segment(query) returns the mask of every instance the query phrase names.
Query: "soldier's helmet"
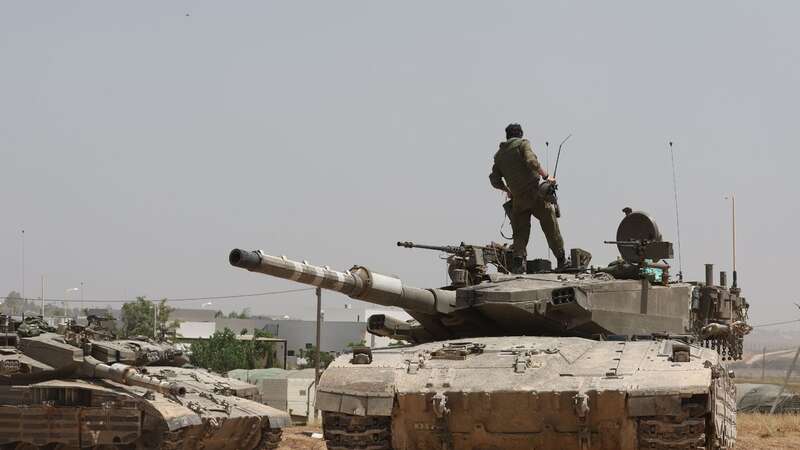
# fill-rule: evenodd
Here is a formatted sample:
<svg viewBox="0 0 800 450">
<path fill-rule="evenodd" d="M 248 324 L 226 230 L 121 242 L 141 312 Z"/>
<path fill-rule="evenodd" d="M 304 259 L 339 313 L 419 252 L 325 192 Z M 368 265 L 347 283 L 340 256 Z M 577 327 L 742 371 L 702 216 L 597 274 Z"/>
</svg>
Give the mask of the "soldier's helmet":
<svg viewBox="0 0 800 450">
<path fill-rule="evenodd" d="M 506 138 L 508 139 L 516 137 L 520 139 L 523 135 L 523 131 L 521 125 L 517 123 L 511 123 L 505 128 Z"/>
</svg>

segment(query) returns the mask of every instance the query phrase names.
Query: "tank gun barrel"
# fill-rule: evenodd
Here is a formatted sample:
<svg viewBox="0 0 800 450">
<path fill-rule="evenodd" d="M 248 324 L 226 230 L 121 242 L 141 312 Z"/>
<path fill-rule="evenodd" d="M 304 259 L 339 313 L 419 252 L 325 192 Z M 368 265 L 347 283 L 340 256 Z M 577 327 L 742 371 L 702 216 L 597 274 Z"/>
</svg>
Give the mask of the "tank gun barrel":
<svg viewBox="0 0 800 450">
<path fill-rule="evenodd" d="M 260 273 L 338 292 L 355 299 L 386 306 L 394 306 L 425 313 L 443 312 L 455 299 L 455 292 L 436 289 L 423 289 L 403 284 L 400 279 L 374 272 L 362 266 L 355 266 L 348 271 L 344 272 L 291 260 L 285 257 L 272 256 L 259 251 L 251 251 L 235 249 L 230 252 L 229 261 L 233 266 Z"/>
<path fill-rule="evenodd" d="M 167 395 L 184 395 L 186 391 L 185 387 L 173 382 L 167 382 L 151 376 L 140 373 L 135 367 L 120 363 L 106 364 L 92 357 L 84 357 L 84 369 L 88 375 L 97 378 L 108 379 L 123 384 L 142 387 L 154 390 Z"/>
</svg>

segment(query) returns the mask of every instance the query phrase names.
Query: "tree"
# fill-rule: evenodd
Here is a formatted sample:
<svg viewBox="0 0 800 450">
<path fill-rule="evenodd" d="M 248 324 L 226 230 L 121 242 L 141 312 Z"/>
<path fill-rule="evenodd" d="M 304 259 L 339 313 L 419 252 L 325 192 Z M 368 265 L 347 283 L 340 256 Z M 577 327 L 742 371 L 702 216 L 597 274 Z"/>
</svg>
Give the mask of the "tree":
<svg viewBox="0 0 800 450">
<path fill-rule="evenodd" d="M 137 297 L 136 301 L 125 303 L 122 308 L 122 324 L 121 335 L 125 337 L 140 335 L 155 338 L 154 333 L 154 314 L 155 308 L 158 308 L 158 329 L 164 329 L 168 328 L 169 315 L 173 308 L 166 305 L 166 299 L 162 299 L 157 305 L 153 302 L 148 300 L 144 297 Z M 175 326 L 175 321 L 171 325 Z"/>
<path fill-rule="evenodd" d="M 19 292 L 12 290 L 6 297 L 3 303 L 3 308 L 7 315 L 13 315 L 23 307 L 24 301 L 21 296 Z"/>
<path fill-rule="evenodd" d="M 268 367 L 274 362 L 272 342 L 259 341 L 255 339 L 251 340 L 239 340 L 235 332 L 226 327 L 224 330 L 215 332 L 209 339 L 194 342 L 191 347 L 191 360 L 194 365 L 223 373 L 235 369 L 253 369 L 263 366 L 259 362 L 266 358 Z M 261 337 L 272 337 L 269 333 L 259 330 L 255 330 L 254 338 Z"/>
<path fill-rule="evenodd" d="M 232 311 L 228 314 L 228 318 L 239 319 L 246 319 L 250 318 L 250 310 L 249 308 L 245 308 L 239 313 L 235 312 L 237 311 Z"/>
<path fill-rule="evenodd" d="M 316 366 L 316 361 L 318 356 L 320 359 L 320 367 L 323 368 L 327 367 L 333 360 L 335 356 L 328 352 L 318 352 L 316 346 L 310 346 L 306 349 L 299 349 L 299 356 L 307 360 L 307 364 L 299 368 L 312 368 Z"/>
</svg>

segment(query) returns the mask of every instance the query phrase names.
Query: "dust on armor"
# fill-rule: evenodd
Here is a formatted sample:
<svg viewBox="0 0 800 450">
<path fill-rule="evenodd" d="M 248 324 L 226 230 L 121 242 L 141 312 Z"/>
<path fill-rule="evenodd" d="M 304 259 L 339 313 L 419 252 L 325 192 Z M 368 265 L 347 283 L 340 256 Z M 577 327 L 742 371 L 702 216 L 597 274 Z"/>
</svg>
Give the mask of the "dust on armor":
<svg viewBox="0 0 800 450">
<path fill-rule="evenodd" d="M 663 240 L 656 224 L 647 214 L 626 209 L 614 240 L 621 257 L 605 267 L 590 267 L 590 252 L 573 248 L 569 267 L 556 274 L 545 259 L 528 261 L 526 274 L 510 274 L 511 253 L 505 245 L 420 246 L 406 241 L 397 245 L 433 249 L 447 253 L 451 285 L 423 290 L 361 266 L 342 272 L 256 251 L 232 250 L 229 263 L 241 268 L 332 290 L 362 301 L 403 308 L 415 319 L 406 323 L 383 314 L 370 316 L 367 329 L 374 334 L 408 341 L 412 345 L 379 349 L 359 348 L 336 359 L 323 373 L 315 404 L 324 414 L 324 433 L 329 449 L 597 449 L 732 449 L 736 440 L 735 387 L 725 359 L 740 359 L 742 339 L 750 330 L 747 320 L 748 305 L 735 282 L 728 288 L 726 273 L 716 285 L 712 266 L 706 266 L 706 282 L 686 282 L 669 278 L 672 244 Z"/>
</svg>

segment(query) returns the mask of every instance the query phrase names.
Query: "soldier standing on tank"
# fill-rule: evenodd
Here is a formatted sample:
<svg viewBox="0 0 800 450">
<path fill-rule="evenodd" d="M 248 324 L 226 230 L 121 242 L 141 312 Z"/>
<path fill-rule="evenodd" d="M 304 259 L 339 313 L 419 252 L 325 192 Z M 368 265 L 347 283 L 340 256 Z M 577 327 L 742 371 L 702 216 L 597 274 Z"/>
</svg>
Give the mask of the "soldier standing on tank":
<svg viewBox="0 0 800 450">
<path fill-rule="evenodd" d="M 515 273 L 523 273 L 526 259 L 531 225 L 531 216 L 536 217 L 539 221 L 550 248 L 556 257 L 559 269 L 565 267 L 566 263 L 563 240 L 558 225 L 554 205 L 545 201 L 538 191 L 540 179 L 555 182 L 555 178 L 549 175 L 540 164 L 527 139 L 523 139 L 523 130 L 519 124 L 513 123 L 506 127 L 506 141 L 500 143 L 499 149 L 494 156 L 494 164 L 489 178 L 492 186 L 507 193 L 511 199 L 511 206 L 510 220 L 513 232 L 513 251 L 514 261 L 511 271 Z"/>
</svg>

